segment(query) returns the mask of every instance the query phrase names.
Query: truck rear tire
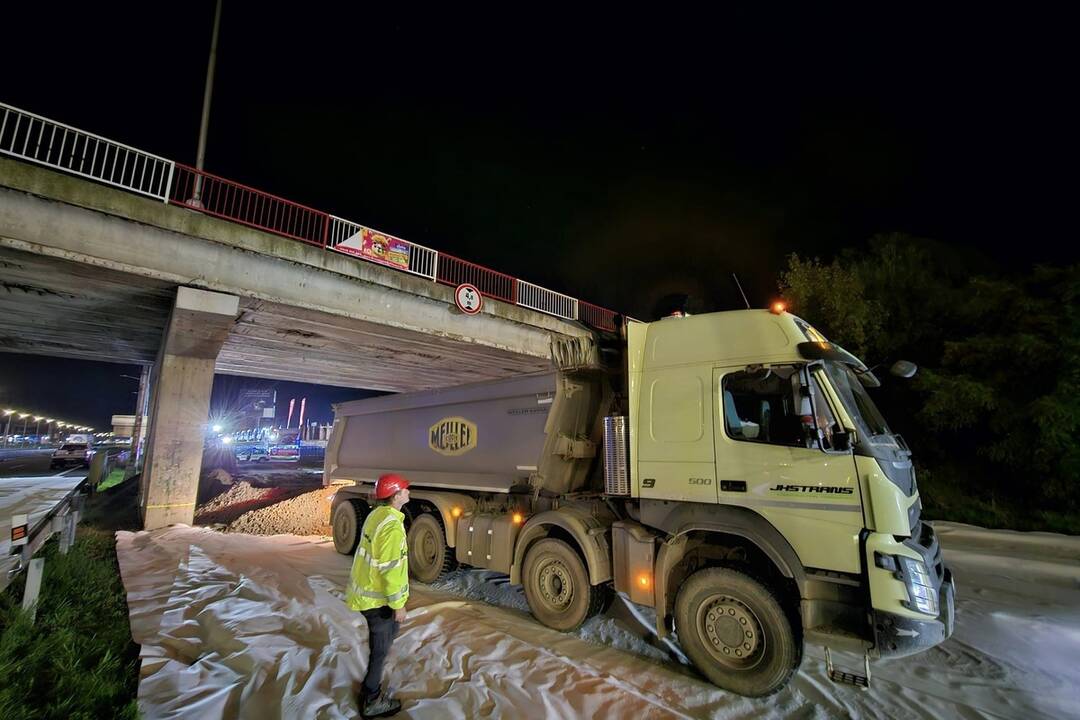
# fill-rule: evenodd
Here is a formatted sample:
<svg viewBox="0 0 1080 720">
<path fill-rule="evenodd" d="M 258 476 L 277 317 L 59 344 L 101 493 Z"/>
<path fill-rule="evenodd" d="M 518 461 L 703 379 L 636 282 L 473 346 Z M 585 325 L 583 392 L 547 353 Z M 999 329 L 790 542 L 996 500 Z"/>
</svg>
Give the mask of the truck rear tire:
<svg viewBox="0 0 1080 720">
<path fill-rule="evenodd" d="M 367 514 L 367 505 L 359 501 L 345 500 L 340 503 L 334 511 L 332 522 L 333 537 L 335 548 L 339 553 L 347 555 L 354 553 L 359 541 L 360 531 Z"/>
<path fill-rule="evenodd" d="M 442 523 L 434 514 L 424 513 L 413 519 L 408 534 L 409 573 L 418 582 L 431 583 L 437 580 L 456 567 L 456 560 L 453 549 L 449 547 Z"/>
<path fill-rule="evenodd" d="M 782 607 L 772 592 L 758 581 L 739 571 L 726 568 L 707 568 L 697 572 L 684 582 L 676 600 L 675 621 L 679 643 L 698 669 L 715 685 L 747 697 L 761 697 L 773 694 L 784 688 L 801 663 L 803 647 Z"/>
<path fill-rule="evenodd" d="M 577 552 L 564 541 L 552 538 L 544 538 L 531 547 L 526 554 L 523 567 L 523 582 L 526 598 L 533 615 L 543 624 L 554 629 L 566 632 L 576 630 L 590 617 L 600 611 L 608 597 L 607 588 L 591 585 L 586 567 Z"/>
</svg>

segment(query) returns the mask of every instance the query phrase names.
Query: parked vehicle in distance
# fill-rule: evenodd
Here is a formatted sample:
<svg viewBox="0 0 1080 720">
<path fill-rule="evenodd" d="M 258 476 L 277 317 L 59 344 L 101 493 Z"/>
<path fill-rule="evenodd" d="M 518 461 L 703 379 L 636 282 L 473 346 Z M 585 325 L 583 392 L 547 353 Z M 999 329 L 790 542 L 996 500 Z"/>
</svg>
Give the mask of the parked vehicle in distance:
<svg viewBox="0 0 1080 720">
<path fill-rule="evenodd" d="M 267 462 L 270 458 L 266 448 L 257 447 L 250 447 L 238 448 L 236 452 L 236 458 L 238 461 Z"/>
<path fill-rule="evenodd" d="M 50 464 L 50 469 L 55 469 L 63 467 L 89 467 L 90 461 L 93 451 L 87 443 L 75 442 L 70 442 L 64 444 L 52 453 Z"/>
</svg>

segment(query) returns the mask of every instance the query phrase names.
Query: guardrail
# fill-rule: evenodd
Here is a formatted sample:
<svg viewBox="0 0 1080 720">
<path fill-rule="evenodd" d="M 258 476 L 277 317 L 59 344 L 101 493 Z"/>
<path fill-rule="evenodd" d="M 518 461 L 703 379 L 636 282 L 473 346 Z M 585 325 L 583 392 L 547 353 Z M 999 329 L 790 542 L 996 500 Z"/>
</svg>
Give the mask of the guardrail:
<svg viewBox="0 0 1080 720">
<path fill-rule="evenodd" d="M 517 280 L 517 304 L 521 306 L 568 319 L 579 319 L 578 310 L 579 300 L 524 281 Z"/>
<path fill-rule="evenodd" d="M 248 186 L 143 151 L 0 102 L 0 153 L 5 154 L 264 231 L 453 286 L 470 282 L 485 296 L 565 319 L 578 320 L 601 330 L 616 331 L 617 313 L 485 267 L 379 231 Z"/>
<path fill-rule="evenodd" d="M 439 252 L 421 245 L 401 240 L 372 229 L 336 216 L 331 215 L 327 247 L 334 250 L 380 264 L 385 265 L 432 280 L 436 279 Z M 364 241 L 365 235 L 369 238 L 379 238 L 382 242 L 393 241 L 404 244 L 406 252 L 395 262 L 388 260 L 380 260 L 375 252 L 365 253 Z"/>
<path fill-rule="evenodd" d="M 516 279 L 511 276 L 441 252 L 436 280 L 440 283 L 453 286 L 468 283 L 473 285 L 484 295 L 516 305 L 515 287 Z"/>
<path fill-rule="evenodd" d="M 617 330 L 617 324 L 616 322 L 618 314 L 608 309 L 588 303 L 584 301 L 578 301 L 579 313 L 579 319 L 583 322 L 597 328 L 609 331 L 613 331 Z"/>
<path fill-rule="evenodd" d="M 316 246 L 325 247 L 330 215 L 326 213 L 182 164 L 177 163 L 175 180 L 168 200 L 170 204 L 182 206 Z"/>
<path fill-rule="evenodd" d="M 0 108 L 3 112 L 0 122 L 0 153 L 39 164 L 164 201 L 169 195 L 169 184 L 173 175 L 173 162 L 169 160 L 41 116 L 0 103 Z"/>
<path fill-rule="evenodd" d="M 13 516 L 11 529 L 12 553 L 0 559 L 0 592 L 4 591 L 20 572 L 28 570 L 22 605 L 23 609 L 33 612 L 40 590 L 43 573 L 44 559 L 33 557 L 54 533 L 61 533 L 59 552 L 65 555 L 74 543 L 76 529 L 85 498 L 87 482 L 84 478 L 30 526 L 27 514 Z"/>
</svg>

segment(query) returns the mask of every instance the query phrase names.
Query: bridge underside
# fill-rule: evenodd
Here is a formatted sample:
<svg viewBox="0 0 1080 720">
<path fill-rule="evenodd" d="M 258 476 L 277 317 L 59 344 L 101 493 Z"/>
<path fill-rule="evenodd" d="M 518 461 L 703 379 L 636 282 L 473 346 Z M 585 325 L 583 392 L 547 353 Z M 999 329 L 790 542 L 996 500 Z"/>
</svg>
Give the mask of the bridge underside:
<svg viewBox="0 0 1080 720">
<path fill-rule="evenodd" d="M 455 339 L 252 298 L 240 298 L 240 312 L 215 360 L 217 373 L 397 392 L 450 386 L 547 369 L 547 360 Z M 176 294 L 176 284 L 78 262 L 0 247 L 0 350 L 15 352 L 124 363 L 153 364 L 157 357 Z"/>
</svg>

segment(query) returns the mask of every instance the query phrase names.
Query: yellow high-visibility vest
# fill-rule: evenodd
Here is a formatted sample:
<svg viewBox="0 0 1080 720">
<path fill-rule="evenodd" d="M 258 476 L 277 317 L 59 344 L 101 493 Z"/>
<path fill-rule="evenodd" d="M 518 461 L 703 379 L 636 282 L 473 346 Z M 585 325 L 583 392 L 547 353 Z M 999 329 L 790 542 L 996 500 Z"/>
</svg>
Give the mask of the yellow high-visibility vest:
<svg viewBox="0 0 1080 720">
<path fill-rule="evenodd" d="M 404 525 L 404 514 L 389 505 L 380 505 L 369 514 L 364 523 L 351 571 L 346 603 L 351 610 L 360 611 L 386 606 L 396 610 L 404 607 L 409 595 L 407 540 Z"/>
</svg>

